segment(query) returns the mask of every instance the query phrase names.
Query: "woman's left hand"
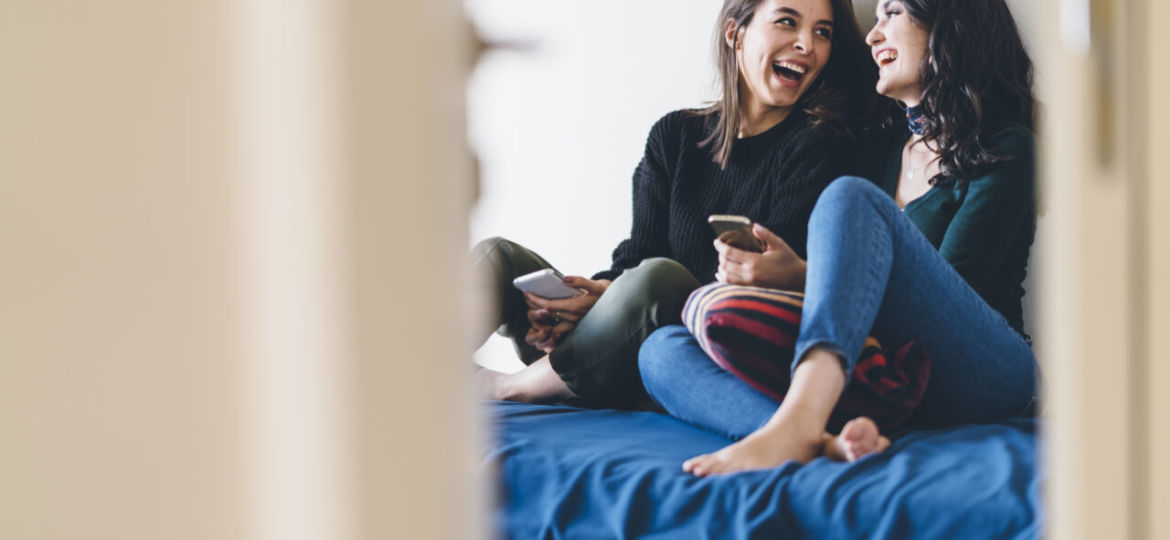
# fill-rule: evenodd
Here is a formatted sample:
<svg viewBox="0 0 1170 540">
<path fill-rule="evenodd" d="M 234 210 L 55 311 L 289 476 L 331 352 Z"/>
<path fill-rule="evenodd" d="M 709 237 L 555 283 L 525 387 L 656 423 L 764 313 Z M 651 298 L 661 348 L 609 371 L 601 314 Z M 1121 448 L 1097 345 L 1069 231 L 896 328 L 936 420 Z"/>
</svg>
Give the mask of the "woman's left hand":
<svg viewBox="0 0 1170 540">
<path fill-rule="evenodd" d="M 761 225 L 753 224 L 753 232 L 765 245 L 764 253 L 756 253 L 735 248 L 717 239 L 714 245 L 719 254 L 719 265 L 716 275 L 718 281 L 724 283 L 800 291 L 804 290 L 806 263 L 791 248 L 785 241 Z"/>
<path fill-rule="evenodd" d="M 563 299 L 546 299 L 527 293 L 523 293 L 529 309 L 529 319 L 531 327 L 526 340 L 529 344 L 545 352 L 549 352 L 580 322 L 611 284 L 610 280 L 592 280 L 579 276 L 568 276 L 564 278 L 564 284 L 578 289 L 581 293 L 574 297 Z"/>
</svg>

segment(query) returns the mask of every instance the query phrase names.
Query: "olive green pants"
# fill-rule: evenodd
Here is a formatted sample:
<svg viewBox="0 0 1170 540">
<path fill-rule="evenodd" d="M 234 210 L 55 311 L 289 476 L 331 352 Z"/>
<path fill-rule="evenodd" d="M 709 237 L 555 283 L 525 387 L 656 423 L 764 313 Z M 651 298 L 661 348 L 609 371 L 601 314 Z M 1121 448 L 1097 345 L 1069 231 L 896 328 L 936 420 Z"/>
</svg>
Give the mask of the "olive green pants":
<svg viewBox="0 0 1170 540">
<path fill-rule="evenodd" d="M 681 323 L 681 312 L 687 298 L 700 284 L 685 267 L 669 258 L 652 258 L 625 272 L 614 281 L 589 312 L 549 355 L 552 368 L 573 392 L 592 407 L 641 408 L 649 401 L 642 384 L 636 357 L 642 342 L 653 332 L 663 326 Z M 527 365 L 543 357 L 544 353 L 525 343 L 525 337 L 530 327 L 527 317 L 528 307 L 521 292 L 511 284 L 515 277 L 553 266 L 542 257 L 518 244 L 501 238 L 491 238 L 478 244 L 473 252 L 477 275 L 488 282 L 482 285 L 495 291 L 499 308 L 496 333 L 511 339 L 521 360 Z"/>
</svg>

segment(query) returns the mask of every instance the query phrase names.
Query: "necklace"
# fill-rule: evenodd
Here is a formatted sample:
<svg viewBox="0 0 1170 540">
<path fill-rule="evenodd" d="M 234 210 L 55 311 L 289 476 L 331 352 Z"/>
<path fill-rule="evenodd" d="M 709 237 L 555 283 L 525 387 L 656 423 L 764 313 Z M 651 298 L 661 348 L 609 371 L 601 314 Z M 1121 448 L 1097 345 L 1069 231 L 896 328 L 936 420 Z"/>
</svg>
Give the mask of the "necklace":
<svg viewBox="0 0 1170 540">
<path fill-rule="evenodd" d="M 918 143 L 913 141 L 905 149 L 904 163 L 906 164 L 906 170 L 904 176 L 906 180 L 913 180 L 915 177 L 924 173 L 927 166 L 938 157 L 931 155 L 927 155 L 925 161 L 916 166 L 914 163 L 915 152 L 913 149 Z"/>
<path fill-rule="evenodd" d="M 907 149 L 905 160 L 906 164 L 905 179 L 909 180 L 913 180 L 918 172 L 926 165 L 916 166 L 915 167 L 913 158 L 915 153 L 911 150 Z"/>
<path fill-rule="evenodd" d="M 907 205 L 926 194 L 932 188 L 928 180 L 932 171 L 931 165 L 937 161 L 938 155 L 932 151 L 928 145 L 922 144 L 922 148 L 915 148 L 921 143 L 921 139 L 909 141 L 903 150 L 903 158 L 902 163 L 905 170 L 898 182 L 895 192 L 895 202 L 904 211 Z M 918 161 L 917 166 L 914 161 Z"/>
<path fill-rule="evenodd" d="M 916 168 L 912 166 L 910 166 L 906 172 L 904 177 L 908 180 L 913 180 L 915 176 Z"/>
</svg>

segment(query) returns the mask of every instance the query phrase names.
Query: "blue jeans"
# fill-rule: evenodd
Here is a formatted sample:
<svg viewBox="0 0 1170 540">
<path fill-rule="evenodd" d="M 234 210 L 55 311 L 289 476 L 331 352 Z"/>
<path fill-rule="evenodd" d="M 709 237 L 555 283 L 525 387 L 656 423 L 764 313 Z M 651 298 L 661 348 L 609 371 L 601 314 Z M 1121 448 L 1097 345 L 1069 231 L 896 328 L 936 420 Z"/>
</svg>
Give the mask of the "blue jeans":
<svg viewBox="0 0 1170 540">
<path fill-rule="evenodd" d="M 990 421 L 1032 413 L 1039 371 L 1029 344 L 969 286 L 883 191 L 863 178 L 843 177 L 833 182 L 821 195 L 810 218 L 806 286 L 802 320 L 792 370 L 813 346 L 837 352 L 849 377 L 868 334 L 889 345 L 915 339 L 932 359 L 931 375 L 925 394 L 909 425 L 931 427 Z M 679 418 L 718 431 L 735 432 L 760 418 L 739 418 L 740 413 L 755 415 L 756 398 L 740 390 L 734 398 L 728 394 L 738 388 L 715 380 L 700 383 L 706 372 L 690 371 L 699 358 L 707 358 L 703 351 L 684 342 L 675 329 L 659 329 L 641 348 L 639 364 L 648 393 L 666 410 Z M 678 386 L 704 387 L 709 384 L 721 402 L 753 403 L 749 409 L 721 411 L 720 419 L 697 411 L 716 397 L 680 392 Z"/>
<path fill-rule="evenodd" d="M 651 398 L 672 416 L 688 423 L 708 430 L 734 440 L 740 439 L 757 430 L 775 413 L 780 403 L 756 390 L 734 375 L 715 364 L 700 347 L 693 335 L 682 325 L 669 325 L 656 330 L 641 346 L 638 363 L 644 385 Z"/>
</svg>

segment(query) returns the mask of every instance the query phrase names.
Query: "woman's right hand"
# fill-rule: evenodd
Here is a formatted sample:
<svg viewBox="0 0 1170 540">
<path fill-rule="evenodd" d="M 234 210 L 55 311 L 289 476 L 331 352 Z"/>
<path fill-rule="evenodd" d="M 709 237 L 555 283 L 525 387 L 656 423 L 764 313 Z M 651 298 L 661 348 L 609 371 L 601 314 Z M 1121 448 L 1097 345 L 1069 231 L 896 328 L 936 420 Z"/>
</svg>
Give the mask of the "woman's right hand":
<svg viewBox="0 0 1170 540">
<path fill-rule="evenodd" d="M 753 224 L 753 232 L 765 245 L 764 253 L 756 253 L 735 248 L 718 239 L 714 243 L 719 255 L 719 264 L 716 275 L 717 281 L 730 284 L 772 288 L 776 289 L 800 291 L 804 289 L 806 266 L 805 261 L 799 257 L 785 241 L 761 225 Z"/>
<path fill-rule="evenodd" d="M 591 309 L 610 284 L 611 280 L 592 280 L 579 276 L 565 276 L 564 283 L 579 290 L 583 293 L 570 298 L 554 300 L 542 298 L 528 293 L 523 294 L 529 307 L 528 316 L 530 328 L 524 339 L 528 344 L 546 353 L 551 352 L 564 336 L 573 330 L 580 321 Z"/>
</svg>

